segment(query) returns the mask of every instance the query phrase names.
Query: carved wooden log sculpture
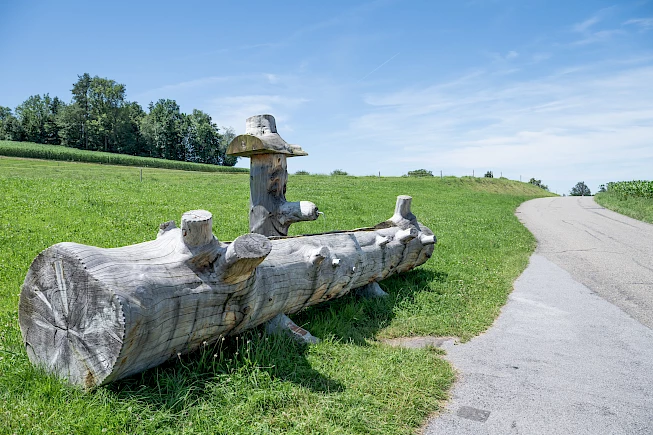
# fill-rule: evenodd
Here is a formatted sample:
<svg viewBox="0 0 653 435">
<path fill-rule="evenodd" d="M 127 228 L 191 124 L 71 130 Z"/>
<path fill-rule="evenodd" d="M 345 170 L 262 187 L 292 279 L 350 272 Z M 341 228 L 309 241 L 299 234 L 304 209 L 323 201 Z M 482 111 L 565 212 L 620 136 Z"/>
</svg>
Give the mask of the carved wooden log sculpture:
<svg viewBox="0 0 653 435">
<path fill-rule="evenodd" d="M 410 197 L 400 196 L 398 200 L 395 215 L 390 220 L 371 228 L 306 236 L 269 238 L 258 234 L 246 234 L 229 243 L 219 242 L 213 235 L 211 213 L 201 210 L 184 213 L 180 229 L 171 222 L 162 224 L 156 240 L 126 247 L 106 249 L 72 243 L 61 243 L 44 250 L 32 263 L 22 288 L 19 307 L 19 323 L 28 355 L 32 362 L 76 385 L 93 387 L 139 372 L 226 335 L 239 333 L 267 321 L 280 313 L 292 313 L 314 304 L 341 296 L 353 289 L 410 269 L 423 263 L 432 255 L 435 238 L 430 230 L 418 223 L 410 211 Z"/>
<path fill-rule="evenodd" d="M 261 234 L 267 236 L 287 236 L 290 225 L 295 222 L 315 220 L 318 216 L 318 210 L 314 203 L 307 201 L 287 202 L 285 197 L 287 185 L 287 157 L 302 156 L 308 155 L 299 146 L 286 143 L 278 134 L 274 117 L 270 115 L 257 115 L 246 119 L 246 133 L 233 139 L 227 150 L 227 154 L 237 156 L 250 158 L 250 232 Z"/>
</svg>

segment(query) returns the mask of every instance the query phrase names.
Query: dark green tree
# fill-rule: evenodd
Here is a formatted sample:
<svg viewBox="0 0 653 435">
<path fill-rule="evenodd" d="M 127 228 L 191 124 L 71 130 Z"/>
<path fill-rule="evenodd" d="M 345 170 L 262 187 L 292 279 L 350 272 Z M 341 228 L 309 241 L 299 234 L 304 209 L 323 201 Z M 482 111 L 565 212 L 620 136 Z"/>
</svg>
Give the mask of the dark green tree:
<svg viewBox="0 0 653 435">
<path fill-rule="evenodd" d="M 226 154 L 226 151 L 229 145 L 236 136 L 233 127 L 226 127 L 222 126 L 222 132 L 220 141 L 219 152 L 219 159 L 216 163 L 220 165 L 227 166 L 233 166 L 237 163 L 238 157 L 236 156 L 231 156 Z"/>
<path fill-rule="evenodd" d="M 125 100 L 126 86 L 108 78 L 92 77 L 86 73 L 78 77 L 72 88 L 72 102 L 57 118 L 57 122 L 60 132 L 60 136 L 63 144 L 70 146 L 92 150 L 101 150 L 111 152 L 119 152 L 126 149 L 135 150 L 137 138 L 132 134 L 134 126 L 132 113 L 134 108 Z"/>
<path fill-rule="evenodd" d="M 486 178 L 494 178 L 493 173 L 492 171 L 487 171 L 484 176 Z"/>
<path fill-rule="evenodd" d="M 140 128 L 141 123 L 146 114 L 142 107 L 136 102 L 126 102 L 119 112 L 119 119 L 116 130 L 116 147 L 115 151 L 119 153 L 144 156 L 148 154 L 145 140 L 141 133 Z"/>
<path fill-rule="evenodd" d="M 42 143 L 59 144 L 58 128 L 55 122 L 56 117 L 62 106 L 61 102 L 56 96 L 53 100 L 48 94 L 42 95 L 35 95 L 31 96 L 16 108 L 16 117 L 21 126 L 22 134 L 21 140 L 25 140 L 38 143 Z"/>
<path fill-rule="evenodd" d="M 78 77 L 78 81 L 74 84 L 71 91 L 73 96 L 71 106 L 75 106 L 74 110 L 71 110 L 68 116 L 72 118 L 68 120 L 75 122 L 79 127 L 79 134 L 70 139 L 77 139 L 80 141 L 74 144 L 66 138 L 61 140 L 67 142 L 72 146 L 80 148 L 89 149 L 89 145 L 88 124 L 90 120 L 90 116 L 91 108 L 89 98 L 92 79 L 88 73 L 85 73 Z"/>
<path fill-rule="evenodd" d="M 589 187 L 583 182 L 585 181 L 580 181 L 582 182 L 579 182 L 572 188 L 570 192 L 570 196 L 591 196 L 591 193 Z"/>
<path fill-rule="evenodd" d="M 183 144 L 182 128 L 184 125 L 184 118 L 176 101 L 168 99 L 161 99 L 154 103 L 150 103 L 148 107 L 149 113 L 141 120 L 141 132 L 145 141 L 147 149 L 151 156 L 174 160 L 185 160 L 186 154 Z"/>
<path fill-rule="evenodd" d="M 22 139 L 23 134 L 21 126 L 17 118 L 13 114 L 9 107 L 0 106 L 0 140 L 13 140 L 17 141 Z"/>
<path fill-rule="evenodd" d="M 186 153 L 186 160 L 189 161 L 214 164 L 219 164 L 219 150 L 221 137 L 219 129 L 210 116 L 200 110 L 194 109 L 190 115 L 184 115 L 183 143 Z"/>
</svg>

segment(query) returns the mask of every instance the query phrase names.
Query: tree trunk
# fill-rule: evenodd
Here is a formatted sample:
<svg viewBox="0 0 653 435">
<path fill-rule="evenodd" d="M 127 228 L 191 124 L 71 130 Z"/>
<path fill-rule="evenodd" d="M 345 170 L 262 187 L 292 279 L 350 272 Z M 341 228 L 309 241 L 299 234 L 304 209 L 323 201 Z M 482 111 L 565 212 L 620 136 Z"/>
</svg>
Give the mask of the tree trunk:
<svg viewBox="0 0 653 435">
<path fill-rule="evenodd" d="M 420 265 L 431 256 L 435 239 L 431 231 L 417 222 L 408 208 L 396 207 L 402 214 L 373 228 L 316 235 L 269 239 L 259 234 L 246 234 L 229 243 L 220 243 L 211 232 L 211 214 L 202 210 L 184 213 L 180 229 L 171 222 L 162 224 L 156 240 L 122 248 L 106 249 L 71 243 L 61 243 L 44 250 L 32 263 L 22 288 L 19 307 L 19 323 L 30 361 L 71 382 L 88 388 L 107 383 L 160 364 L 170 358 L 196 349 L 204 342 L 212 342 L 227 334 L 236 334 L 263 323 L 281 313 L 292 313 L 317 303 L 341 296 L 353 289 Z"/>
</svg>

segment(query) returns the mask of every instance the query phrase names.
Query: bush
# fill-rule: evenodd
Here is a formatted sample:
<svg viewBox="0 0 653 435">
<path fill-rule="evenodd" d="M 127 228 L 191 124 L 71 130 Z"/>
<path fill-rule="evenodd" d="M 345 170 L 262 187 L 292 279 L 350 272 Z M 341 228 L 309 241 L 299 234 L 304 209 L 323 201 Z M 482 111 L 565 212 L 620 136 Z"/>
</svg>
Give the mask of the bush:
<svg viewBox="0 0 653 435">
<path fill-rule="evenodd" d="M 538 179 L 531 178 L 529 181 L 529 183 L 541 188 L 548 191 L 549 189 L 547 185 L 542 184 L 541 180 L 536 180 Z"/>
<path fill-rule="evenodd" d="M 332 171 L 330 175 L 333 176 L 345 176 L 349 174 L 343 170 L 337 169 L 333 171 Z"/>
<path fill-rule="evenodd" d="M 300 170 L 295 172 L 295 175 L 309 175 L 311 174 L 307 171 L 303 170 Z"/>
<path fill-rule="evenodd" d="M 412 177 L 433 177 L 432 171 L 429 171 L 425 169 L 420 169 L 412 171 L 408 171 L 407 176 Z"/>
<path fill-rule="evenodd" d="M 484 176 L 486 178 L 494 178 L 493 173 L 492 171 L 487 171 Z"/>
</svg>

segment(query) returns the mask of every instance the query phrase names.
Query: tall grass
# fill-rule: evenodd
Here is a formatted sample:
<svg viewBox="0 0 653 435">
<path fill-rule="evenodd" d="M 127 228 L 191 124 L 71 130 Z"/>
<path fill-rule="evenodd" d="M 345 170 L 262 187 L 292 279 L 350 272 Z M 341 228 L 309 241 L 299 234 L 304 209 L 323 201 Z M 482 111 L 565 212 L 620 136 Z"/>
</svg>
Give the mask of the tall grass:
<svg viewBox="0 0 653 435">
<path fill-rule="evenodd" d="M 653 223 L 653 181 L 636 180 L 632 181 L 613 182 L 607 183 L 607 191 L 599 193 L 595 196 L 595 201 L 601 205 L 607 208 L 630 217 L 649 223 Z"/>
<path fill-rule="evenodd" d="M 607 183 L 607 192 L 613 193 L 623 198 L 632 197 L 653 198 L 653 181 L 635 180 L 631 181 L 611 182 Z"/>
<path fill-rule="evenodd" d="M 28 142 L 0 141 L 0 155 L 4 156 L 64 161 L 69 161 L 115 165 L 145 167 L 208 172 L 247 172 L 248 169 L 178 161 L 103 152 L 83 150 L 62 146 L 39 144 Z"/>
</svg>

